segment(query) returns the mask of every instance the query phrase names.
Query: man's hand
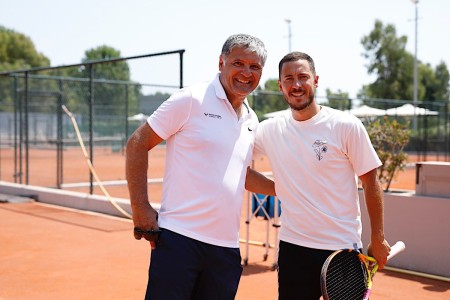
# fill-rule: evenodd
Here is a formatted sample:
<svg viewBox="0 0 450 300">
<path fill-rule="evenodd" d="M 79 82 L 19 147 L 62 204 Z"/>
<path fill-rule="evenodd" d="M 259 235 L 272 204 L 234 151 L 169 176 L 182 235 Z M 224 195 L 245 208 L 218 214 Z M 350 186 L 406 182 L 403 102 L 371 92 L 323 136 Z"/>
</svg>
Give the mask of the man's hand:
<svg viewBox="0 0 450 300">
<path fill-rule="evenodd" d="M 143 237 L 148 241 L 153 242 L 157 242 L 159 238 L 161 231 L 160 229 L 152 230 L 154 229 L 148 230 L 144 230 L 137 227 L 135 227 L 134 230 L 134 237 L 138 240 L 139 240 Z"/>
<path fill-rule="evenodd" d="M 376 260 L 378 264 L 378 268 L 379 270 L 383 269 L 385 264 L 387 263 L 387 258 L 390 252 L 390 248 L 389 244 L 385 239 L 381 242 L 375 241 L 371 241 L 371 242 L 368 247 L 368 255 L 374 257 Z"/>
<path fill-rule="evenodd" d="M 133 213 L 134 231 L 133 231 L 135 239 L 139 240 L 143 238 L 148 241 L 149 241 L 152 249 L 156 249 L 156 244 L 159 238 L 161 231 L 159 228 L 157 221 L 158 219 L 158 214 L 149 204 L 146 208 L 142 207 L 138 210 L 134 210 Z"/>
</svg>

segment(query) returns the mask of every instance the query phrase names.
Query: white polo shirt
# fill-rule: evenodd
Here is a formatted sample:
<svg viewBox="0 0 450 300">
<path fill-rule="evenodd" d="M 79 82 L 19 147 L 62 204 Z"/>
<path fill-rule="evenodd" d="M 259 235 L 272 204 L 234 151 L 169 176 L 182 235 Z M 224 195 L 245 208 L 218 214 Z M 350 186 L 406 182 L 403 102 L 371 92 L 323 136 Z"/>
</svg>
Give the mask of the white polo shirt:
<svg viewBox="0 0 450 300">
<path fill-rule="evenodd" d="M 251 164 L 254 141 L 258 119 L 254 112 L 246 103 L 242 109 L 243 115 L 239 120 L 225 93 L 217 75 L 213 81 L 182 89 L 167 100 L 148 118 L 148 123 L 159 136 L 167 141 L 167 148 L 161 208 L 159 212 L 159 226 L 200 241 L 218 246 L 239 248 L 239 230 L 246 171 L 247 167 Z"/>
</svg>

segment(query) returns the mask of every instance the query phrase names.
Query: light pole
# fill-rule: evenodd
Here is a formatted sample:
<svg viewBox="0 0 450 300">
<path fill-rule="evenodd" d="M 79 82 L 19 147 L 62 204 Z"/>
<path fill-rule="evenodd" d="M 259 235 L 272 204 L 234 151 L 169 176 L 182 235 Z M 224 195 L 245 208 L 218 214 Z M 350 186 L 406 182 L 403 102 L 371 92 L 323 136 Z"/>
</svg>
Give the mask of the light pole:
<svg viewBox="0 0 450 300">
<path fill-rule="evenodd" d="M 415 131 L 417 128 L 417 121 L 416 110 L 418 99 L 418 81 L 417 50 L 418 40 L 417 36 L 418 28 L 418 5 L 419 0 L 411 0 L 411 1 L 415 6 L 415 43 L 414 64 L 414 87 L 413 102 L 414 106 L 413 127 Z"/>
<path fill-rule="evenodd" d="M 285 19 L 285 23 L 286 21 L 288 25 L 288 35 L 289 49 L 288 47 L 290 53 L 291 51 L 291 36 L 292 38 L 291 29 L 291 20 L 289 19 Z"/>
</svg>

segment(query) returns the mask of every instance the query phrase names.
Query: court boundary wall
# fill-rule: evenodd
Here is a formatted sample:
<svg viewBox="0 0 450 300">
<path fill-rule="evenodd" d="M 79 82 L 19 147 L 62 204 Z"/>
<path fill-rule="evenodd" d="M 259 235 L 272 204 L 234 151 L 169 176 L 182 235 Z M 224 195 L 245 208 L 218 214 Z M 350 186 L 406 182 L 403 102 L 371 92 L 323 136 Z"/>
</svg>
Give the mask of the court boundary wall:
<svg viewBox="0 0 450 300">
<path fill-rule="evenodd" d="M 450 198 L 444 197 L 438 197 L 423 195 L 418 195 L 413 191 L 384 192 L 384 216 L 385 236 L 387 241 L 392 245 L 397 241 L 402 240 L 406 245 L 406 250 L 389 261 L 389 266 L 429 274 L 445 277 L 450 281 L 450 257 L 444 254 L 450 252 L 450 239 L 446 238 L 450 227 Z M 370 223 L 368 215 L 364 202 L 364 194 L 362 190 L 359 193 L 363 226 L 362 239 L 364 245 L 368 245 L 370 240 Z"/>
</svg>

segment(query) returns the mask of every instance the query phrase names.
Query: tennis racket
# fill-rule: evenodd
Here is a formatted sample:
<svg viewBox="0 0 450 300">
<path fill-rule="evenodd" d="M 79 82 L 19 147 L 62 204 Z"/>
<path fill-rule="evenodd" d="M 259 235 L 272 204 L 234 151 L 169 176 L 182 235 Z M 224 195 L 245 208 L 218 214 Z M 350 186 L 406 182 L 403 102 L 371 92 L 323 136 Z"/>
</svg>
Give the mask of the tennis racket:
<svg viewBox="0 0 450 300">
<path fill-rule="evenodd" d="M 355 250 L 346 249 L 348 250 L 339 250 L 332 253 L 325 262 L 322 268 L 320 280 L 322 293 L 324 300 L 365 300 L 369 299 L 372 286 L 372 279 L 378 269 L 378 265 L 376 261 L 373 257 L 366 256 Z M 387 258 L 388 260 L 396 255 L 405 249 L 405 244 L 400 241 L 391 247 L 390 253 Z"/>
</svg>

